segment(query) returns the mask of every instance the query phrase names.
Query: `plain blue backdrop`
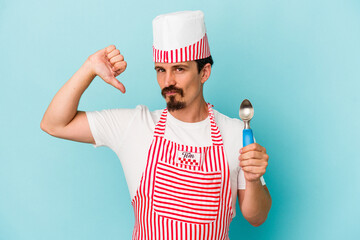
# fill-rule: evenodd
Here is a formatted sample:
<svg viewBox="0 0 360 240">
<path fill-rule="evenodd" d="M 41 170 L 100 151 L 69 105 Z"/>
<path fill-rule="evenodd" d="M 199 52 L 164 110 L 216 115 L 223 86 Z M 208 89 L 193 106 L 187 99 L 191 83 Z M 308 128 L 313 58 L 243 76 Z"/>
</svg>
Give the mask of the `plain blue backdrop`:
<svg viewBox="0 0 360 240">
<path fill-rule="evenodd" d="M 303 1 L 280 0 L 274 1 L 244 0 L 232 1 L 149 1 L 143 0 L 69 1 L 20 1 L 0 0 L 0 101 L 1 107 L 0 128 L 0 240 L 130 239 L 134 222 L 133 212 L 126 183 L 120 162 L 112 150 L 55 138 L 41 131 L 40 121 L 53 96 L 92 53 L 113 43 L 120 49 L 128 63 L 128 68 L 119 78 L 126 85 L 127 93 L 123 94 L 97 77 L 84 94 L 79 105 L 80 110 L 90 111 L 112 108 L 131 108 L 144 103 L 152 110 L 165 107 L 158 87 L 152 60 L 152 19 L 159 14 L 183 10 L 200 10 L 204 12 L 211 51 L 215 62 L 210 80 L 205 85 L 205 98 L 220 111 L 236 119 L 241 101 L 246 97 L 252 101 L 255 111 L 252 127 L 258 143 L 266 147 L 270 158 L 265 178 L 273 200 L 273 205 L 266 222 L 257 229 L 245 221 L 239 210 L 230 227 L 230 239 L 360 239 L 359 143 L 360 37 L 360 1 L 341 0 Z"/>
</svg>

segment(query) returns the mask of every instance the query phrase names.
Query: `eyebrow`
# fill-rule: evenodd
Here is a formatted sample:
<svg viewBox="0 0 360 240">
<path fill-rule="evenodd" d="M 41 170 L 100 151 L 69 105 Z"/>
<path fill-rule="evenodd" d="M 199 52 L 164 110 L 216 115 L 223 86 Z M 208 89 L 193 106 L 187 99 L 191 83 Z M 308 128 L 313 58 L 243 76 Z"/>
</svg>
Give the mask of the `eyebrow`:
<svg viewBox="0 0 360 240">
<path fill-rule="evenodd" d="M 160 69 L 164 69 L 164 68 L 159 66 L 155 66 L 154 68 L 155 70 Z"/>
<path fill-rule="evenodd" d="M 182 67 L 180 68 L 184 68 L 188 69 L 190 67 L 188 65 L 184 64 L 178 64 L 176 65 L 175 65 L 171 67 L 172 69 Z M 155 70 L 160 69 L 166 69 L 164 67 L 160 66 L 155 66 L 154 68 Z"/>
<path fill-rule="evenodd" d="M 188 68 L 188 65 L 184 64 L 180 64 L 172 66 L 172 68 L 176 68 L 180 67 L 184 68 Z"/>
</svg>

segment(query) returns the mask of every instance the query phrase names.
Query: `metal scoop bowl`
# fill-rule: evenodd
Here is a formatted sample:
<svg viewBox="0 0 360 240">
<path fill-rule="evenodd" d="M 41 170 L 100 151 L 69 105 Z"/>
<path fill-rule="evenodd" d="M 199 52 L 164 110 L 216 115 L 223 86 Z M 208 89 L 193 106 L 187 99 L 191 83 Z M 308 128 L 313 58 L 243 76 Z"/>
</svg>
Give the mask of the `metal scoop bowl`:
<svg viewBox="0 0 360 240">
<path fill-rule="evenodd" d="M 252 105 L 250 101 L 248 99 L 244 99 L 240 106 L 239 113 L 240 120 L 241 119 L 244 123 L 243 136 L 243 147 L 248 145 L 255 142 L 254 141 L 252 130 L 250 128 L 250 121 L 252 118 L 254 114 L 254 110 Z"/>
</svg>

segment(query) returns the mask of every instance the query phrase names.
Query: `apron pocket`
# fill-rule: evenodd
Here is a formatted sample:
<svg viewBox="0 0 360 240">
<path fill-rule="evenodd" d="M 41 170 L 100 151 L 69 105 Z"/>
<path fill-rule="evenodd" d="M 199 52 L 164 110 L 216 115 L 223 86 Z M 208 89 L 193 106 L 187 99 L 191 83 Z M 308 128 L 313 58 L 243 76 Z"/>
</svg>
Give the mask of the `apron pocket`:
<svg viewBox="0 0 360 240">
<path fill-rule="evenodd" d="M 153 209 L 158 215 L 170 219 L 189 223 L 202 224 L 213 222 L 216 218 L 218 214 L 220 200 L 221 182 L 221 171 L 213 172 L 198 172 L 177 167 L 161 161 L 158 161 L 156 170 L 153 197 Z"/>
</svg>

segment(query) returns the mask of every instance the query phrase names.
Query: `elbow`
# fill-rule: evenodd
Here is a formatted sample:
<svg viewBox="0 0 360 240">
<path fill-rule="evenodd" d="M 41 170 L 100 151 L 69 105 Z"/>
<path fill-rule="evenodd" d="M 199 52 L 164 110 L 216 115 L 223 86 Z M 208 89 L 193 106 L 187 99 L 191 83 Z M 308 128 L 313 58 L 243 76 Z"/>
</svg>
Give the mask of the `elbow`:
<svg viewBox="0 0 360 240">
<path fill-rule="evenodd" d="M 249 223 L 254 227 L 258 227 L 262 225 L 262 223 Z"/>
<path fill-rule="evenodd" d="M 50 135 L 54 136 L 55 134 L 53 129 L 46 124 L 44 124 L 46 123 L 42 120 L 40 124 L 40 129 L 45 132 L 49 134 Z"/>
<path fill-rule="evenodd" d="M 252 226 L 257 227 L 261 226 L 267 219 L 271 206 L 271 202 L 267 209 L 262 210 L 264 211 L 259 212 L 256 214 L 248 214 L 245 212 L 243 212 L 243 215 L 244 217 Z"/>
<path fill-rule="evenodd" d="M 45 132 L 47 132 L 47 131 L 46 128 L 47 130 L 45 123 L 44 124 L 43 119 L 40 123 L 40 129 Z"/>
<path fill-rule="evenodd" d="M 262 219 L 252 220 L 248 220 L 248 221 L 252 226 L 257 227 L 261 226 L 266 220 L 267 219 L 267 215 L 266 217 Z"/>
<path fill-rule="evenodd" d="M 45 125 L 42 120 L 40 123 L 40 126 L 41 130 L 45 131 Z"/>
<path fill-rule="evenodd" d="M 261 226 L 267 219 L 271 206 L 271 199 L 270 202 L 267 210 L 266 210 L 261 214 L 255 217 L 255 216 L 252 218 L 247 218 L 247 220 L 252 226 L 257 227 Z"/>
<path fill-rule="evenodd" d="M 50 134 L 50 130 L 48 129 L 50 129 L 46 123 L 45 123 L 43 119 L 40 123 L 40 129 L 45 132 L 49 134 Z"/>
</svg>

